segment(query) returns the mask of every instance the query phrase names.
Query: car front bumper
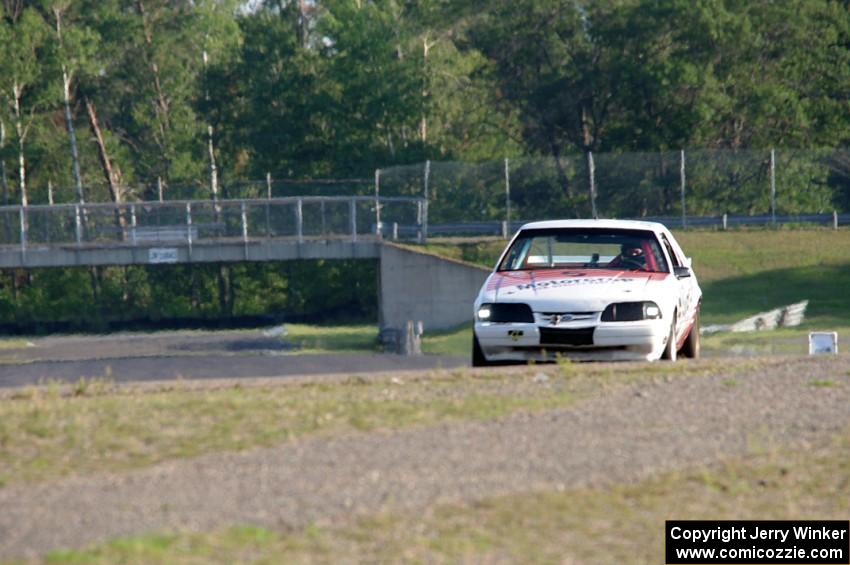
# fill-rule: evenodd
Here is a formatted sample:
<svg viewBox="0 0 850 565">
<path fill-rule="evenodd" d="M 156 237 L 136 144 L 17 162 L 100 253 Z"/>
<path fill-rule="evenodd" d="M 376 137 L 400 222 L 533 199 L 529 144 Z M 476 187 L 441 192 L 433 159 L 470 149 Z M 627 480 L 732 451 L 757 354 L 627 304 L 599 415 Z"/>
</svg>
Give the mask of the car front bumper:
<svg viewBox="0 0 850 565">
<path fill-rule="evenodd" d="M 579 360 L 654 360 L 660 357 L 666 346 L 670 330 L 669 321 L 661 319 L 630 322 L 606 322 L 561 324 L 556 326 L 547 326 L 534 323 L 493 323 L 476 321 L 474 330 L 487 361 L 504 361 L 551 360 L 561 357 Z"/>
</svg>

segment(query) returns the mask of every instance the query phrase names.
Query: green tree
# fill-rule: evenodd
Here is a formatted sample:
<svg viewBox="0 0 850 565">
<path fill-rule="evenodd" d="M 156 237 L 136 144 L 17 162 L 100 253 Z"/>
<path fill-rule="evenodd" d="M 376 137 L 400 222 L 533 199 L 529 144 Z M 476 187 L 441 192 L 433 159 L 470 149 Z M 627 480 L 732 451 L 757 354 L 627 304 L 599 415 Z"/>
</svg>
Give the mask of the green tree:
<svg viewBox="0 0 850 565">
<path fill-rule="evenodd" d="M 28 205 L 26 149 L 27 139 L 38 111 L 43 110 L 49 99 L 44 87 L 45 75 L 49 68 L 49 64 L 46 60 L 48 29 L 44 21 L 35 9 L 28 7 L 21 9 L 19 5 L 13 5 L 11 11 L 5 12 L 0 5 L 0 45 L 3 45 L 4 55 L 0 60 L 0 91 L 9 120 L 14 124 L 17 146 L 18 170 L 18 188 L 21 205 Z"/>
</svg>

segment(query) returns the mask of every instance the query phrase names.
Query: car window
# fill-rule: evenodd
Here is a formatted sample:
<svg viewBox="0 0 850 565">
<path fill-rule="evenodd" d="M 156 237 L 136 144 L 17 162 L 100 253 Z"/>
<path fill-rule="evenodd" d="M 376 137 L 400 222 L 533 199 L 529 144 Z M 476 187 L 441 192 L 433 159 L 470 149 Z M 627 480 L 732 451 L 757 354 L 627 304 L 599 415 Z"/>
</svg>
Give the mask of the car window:
<svg viewBox="0 0 850 565">
<path fill-rule="evenodd" d="M 675 267 L 681 267 L 681 262 L 679 258 L 675 252 L 674 252 L 673 248 L 664 234 L 662 234 L 661 237 L 663 243 L 672 262 Z"/>
<path fill-rule="evenodd" d="M 525 230 L 518 235 L 499 266 L 499 270 L 526 270 L 559 268 L 618 269 L 654 272 L 670 272 L 656 235 L 652 231 L 602 228 L 554 228 Z"/>
</svg>

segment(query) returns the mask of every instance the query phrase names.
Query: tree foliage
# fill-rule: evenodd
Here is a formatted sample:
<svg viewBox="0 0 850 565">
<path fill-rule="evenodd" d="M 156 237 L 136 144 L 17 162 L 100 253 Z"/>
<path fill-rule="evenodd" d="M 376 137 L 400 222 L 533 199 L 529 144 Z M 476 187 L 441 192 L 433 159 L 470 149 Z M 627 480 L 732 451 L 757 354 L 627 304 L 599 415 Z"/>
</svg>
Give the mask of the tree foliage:
<svg viewBox="0 0 850 565">
<path fill-rule="evenodd" d="M 844 1 L 692 0 L 201 0 L 9 0 L 0 4 L 0 190 L 10 202 L 44 203 L 52 184 L 56 201 L 75 201 L 70 130 L 79 137 L 79 167 L 88 200 L 109 200 L 102 170 L 106 159 L 131 200 L 154 197 L 158 179 L 172 195 L 206 197 L 210 149 L 225 187 L 265 177 L 371 177 L 375 169 L 407 165 L 387 174 L 388 191 L 396 175 L 399 193 L 419 193 L 422 160 L 446 161 L 434 167 L 432 219 L 460 220 L 501 214 L 501 165 L 507 156 L 515 175 L 515 214 L 588 214 L 588 150 L 598 155 L 599 183 L 617 190 L 599 194 L 600 203 L 625 216 L 677 212 L 678 150 L 689 149 L 688 184 L 694 213 L 728 210 L 763 213 L 769 149 L 780 149 L 779 211 L 817 211 L 850 203 L 850 170 L 845 156 L 821 148 L 846 146 L 850 130 L 850 10 Z M 242 311 L 241 288 L 275 288 L 304 305 L 288 275 L 247 266 L 224 271 L 195 268 L 164 278 L 156 270 L 63 275 L 20 304 L 37 304 L 62 284 L 99 288 L 103 301 L 119 295 L 125 308 L 163 308 L 169 312 Z M 7 274 L 1 280 L 4 305 L 47 275 L 24 278 Z M 70 128 L 66 126 L 62 93 L 63 73 L 69 77 Z M 451 163 L 471 161 L 490 163 L 467 169 Z M 102 138 L 96 143 L 91 115 L 96 116 Z"/>
</svg>

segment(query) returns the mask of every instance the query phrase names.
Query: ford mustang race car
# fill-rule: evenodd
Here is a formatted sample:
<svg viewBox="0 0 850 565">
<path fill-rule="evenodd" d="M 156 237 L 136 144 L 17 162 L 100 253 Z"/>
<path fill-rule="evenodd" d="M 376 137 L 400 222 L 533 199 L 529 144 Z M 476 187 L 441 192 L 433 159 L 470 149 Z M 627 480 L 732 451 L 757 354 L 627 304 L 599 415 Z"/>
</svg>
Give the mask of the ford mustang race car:
<svg viewBox="0 0 850 565">
<path fill-rule="evenodd" d="M 563 357 L 580 360 L 676 360 L 678 354 L 693 358 L 700 356 L 699 319 L 701 291 L 691 268 L 691 261 L 682 251 L 672 234 L 660 223 L 618 220 L 561 220 L 526 224 L 515 235 L 481 289 L 474 305 L 473 367 L 502 362 L 543 361 Z"/>
</svg>

